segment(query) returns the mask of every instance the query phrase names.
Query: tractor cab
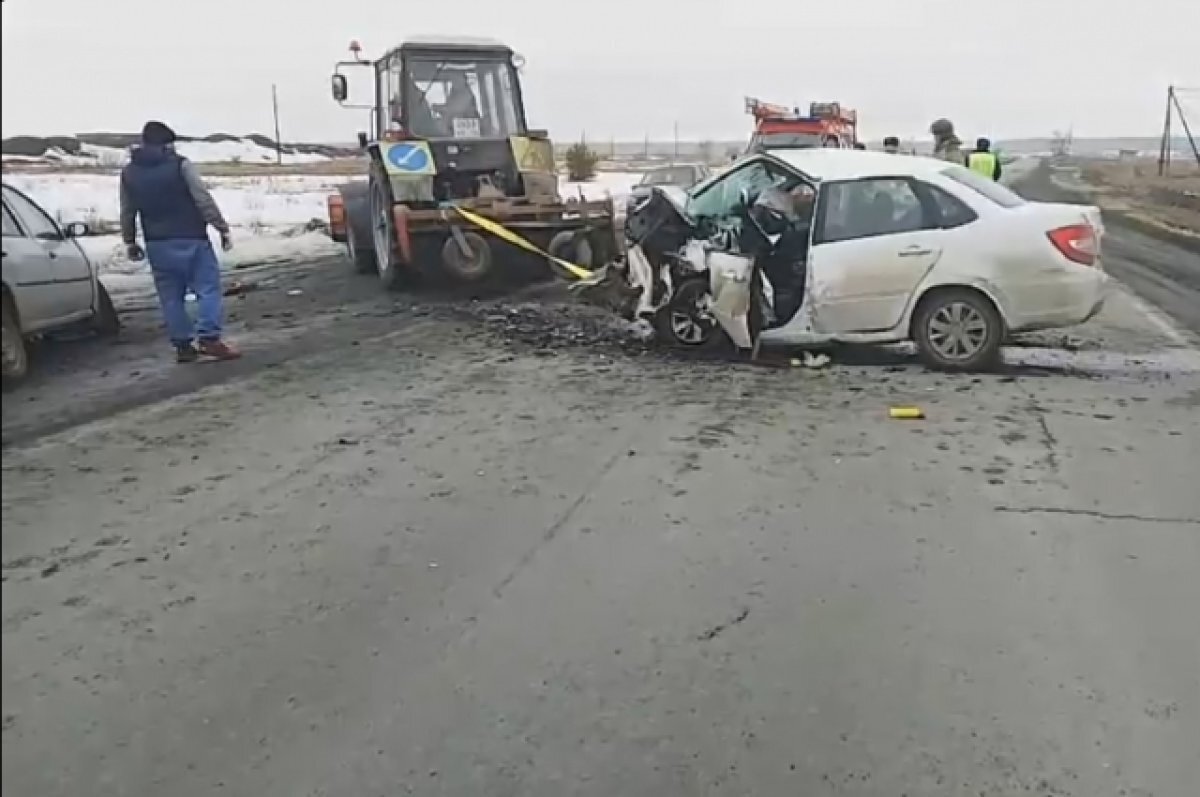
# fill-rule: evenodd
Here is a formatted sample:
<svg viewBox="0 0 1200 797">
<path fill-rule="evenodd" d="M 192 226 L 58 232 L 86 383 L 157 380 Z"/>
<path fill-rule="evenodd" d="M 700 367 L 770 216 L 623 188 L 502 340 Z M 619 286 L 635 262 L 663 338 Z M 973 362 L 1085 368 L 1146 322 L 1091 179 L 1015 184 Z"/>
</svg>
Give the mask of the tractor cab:
<svg viewBox="0 0 1200 797">
<path fill-rule="evenodd" d="M 360 143 L 369 149 L 382 147 L 385 154 L 398 152 L 386 163 L 393 174 L 409 171 L 415 176 L 432 177 L 430 202 L 479 197 L 520 197 L 529 192 L 522 172 L 553 173 L 553 151 L 545 132 L 528 130 L 518 71 L 524 61 L 505 44 L 487 39 L 459 38 L 431 40 L 415 39 L 404 42 L 373 63 L 360 58 L 357 43 L 350 45 L 356 60 L 339 62 L 332 79 L 333 97 L 344 105 L 349 105 L 345 71 L 352 67 L 374 67 L 374 97 L 370 107 L 373 130 L 360 134 Z M 389 145 L 393 142 L 412 142 L 399 148 Z M 415 168 L 428 163 L 428 169 Z"/>
<path fill-rule="evenodd" d="M 386 110 L 379 117 L 377 135 L 381 138 L 396 133 L 426 140 L 503 139 L 526 134 L 526 124 L 514 52 L 505 45 L 482 41 L 476 42 L 406 42 L 375 64 L 379 107 Z"/>
</svg>

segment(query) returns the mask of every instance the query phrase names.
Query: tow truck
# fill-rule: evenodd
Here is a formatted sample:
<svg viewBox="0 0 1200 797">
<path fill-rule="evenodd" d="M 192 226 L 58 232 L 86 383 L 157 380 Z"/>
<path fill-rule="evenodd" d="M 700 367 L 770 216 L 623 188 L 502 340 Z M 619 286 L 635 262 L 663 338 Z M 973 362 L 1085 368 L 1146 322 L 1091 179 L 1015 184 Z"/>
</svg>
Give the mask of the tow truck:
<svg viewBox="0 0 1200 797">
<path fill-rule="evenodd" d="M 825 147 L 840 148 L 853 148 L 857 142 L 857 112 L 836 102 L 810 102 L 808 114 L 802 114 L 798 108 L 769 103 L 753 97 L 745 97 L 745 111 L 755 118 L 755 128 L 747 150 L 748 154 L 758 153 L 771 149 L 796 149 Z"/>
<path fill-rule="evenodd" d="M 367 177 L 341 186 L 328 200 L 330 237 L 345 244 L 358 272 L 377 273 L 387 288 L 402 288 L 421 276 L 459 284 L 496 283 L 501 277 L 517 275 L 523 249 L 542 267 L 555 268 L 555 259 L 588 268 L 613 258 L 616 248 L 613 201 L 563 200 L 559 193 L 553 146 L 546 131 L 527 126 L 520 75 L 524 60 L 506 45 L 488 38 L 411 38 L 374 61 L 363 59 L 359 43 L 351 42 L 352 59 L 338 62 L 330 79 L 333 99 L 344 107 L 370 110 L 371 130 L 358 132 L 358 143 L 367 156 Z M 373 71 L 373 97 L 370 103 L 351 102 L 347 74 L 356 69 Z"/>
</svg>

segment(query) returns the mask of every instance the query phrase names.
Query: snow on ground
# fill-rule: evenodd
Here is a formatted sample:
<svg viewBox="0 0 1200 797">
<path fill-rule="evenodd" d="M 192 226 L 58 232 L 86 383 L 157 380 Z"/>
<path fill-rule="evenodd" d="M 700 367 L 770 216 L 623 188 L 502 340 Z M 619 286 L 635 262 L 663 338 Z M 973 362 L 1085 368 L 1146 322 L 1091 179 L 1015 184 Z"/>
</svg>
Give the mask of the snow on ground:
<svg viewBox="0 0 1200 797">
<path fill-rule="evenodd" d="M 629 193 L 632 188 L 641 178 L 642 174 L 638 172 L 598 172 L 591 181 L 583 182 L 572 182 L 560 177 L 560 192 L 564 198 L 579 196 L 581 192 L 585 199 L 592 200 L 602 200 L 609 194 L 620 204 Z"/>
<path fill-rule="evenodd" d="M 241 268 L 251 265 L 334 255 L 342 251 L 342 245 L 332 242 L 323 232 L 311 231 L 310 222 L 327 220 L 326 196 L 346 181 L 345 177 L 308 175 L 208 177 L 205 181 L 234 231 L 235 249 L 221 255 L 224 268 Z M 119 217 L 118 176 L 114 174 L 14 173 L 5 175 L 4 181 L 29 195 L 61 223 L 83 221 L 99 232 L 116 233 Z M 146 264 L 127 261 L 118 234 L 100 234 L 78 240 L 104 275 L 106 285 L 115 291 L 144 289 L 150 284 Z M 589 182 L 560 181 L 563 198 L 581 195 L 590 200 L 601 200 L 611 195 L 619 205 L 640 176 L 637 172 L 602 172 Z"/>
<path fill-rule="evenodd" d="M 217 235 L 210 236 L 224 270 L 336 256 L 344 251 L 343 245 L 334 242 L 323 232 L 298 229 L 272 233 L 256 233 L 235 228 L 233 235 L 234 247 L 230 252 L 221 252 Z M 125 256 L 125 249 L 118 235 L 84 237 L 78 241 L 93 262 L 101 266 L 101 280 L 113 295 L 144 292 L 152 287 L 152 281 L 146 261 L 132 262 Z"/>
<path fill-rule="evenodd" d="M 258 229 L 277 226 L 292 226 L 326 218 L 326 196 L 346 178 L 305 175 L 278 175 L 271 176 L 206 178 L 206 182 L 231 225 Z M 60 222 L 83 221 L 101 229 L 114 226 L 119 220 L 118 176 L 110 174 L 52 174 L 14 173 L 5 175 L 5 182 L 29 195 Z"/>
</svg>

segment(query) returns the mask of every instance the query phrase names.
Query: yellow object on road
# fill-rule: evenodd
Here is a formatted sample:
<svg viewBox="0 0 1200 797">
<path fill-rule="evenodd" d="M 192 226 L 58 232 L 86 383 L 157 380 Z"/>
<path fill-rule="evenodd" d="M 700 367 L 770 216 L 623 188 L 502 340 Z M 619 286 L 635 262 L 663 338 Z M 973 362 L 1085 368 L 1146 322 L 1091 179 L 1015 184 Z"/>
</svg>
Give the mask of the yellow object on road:
<svg viewBox="0 0 1200 797">
<path fill-rule="evenodd" d="M 587 279 L 593 276 L 593 271 L 552 255 L 516 233 L 491 220 L 458 206 L 453 207 L 463 218 L 499 238 L 528 251 L 541 256 L 558 265 L 578 279 Z"/>
<path fill-rule="evenodd" d="M 894 419 L 922 419 L 926 416 L 921 408 L 914 406 L 897 406 L 889 408 L 889 416 Z"/>
</svg>

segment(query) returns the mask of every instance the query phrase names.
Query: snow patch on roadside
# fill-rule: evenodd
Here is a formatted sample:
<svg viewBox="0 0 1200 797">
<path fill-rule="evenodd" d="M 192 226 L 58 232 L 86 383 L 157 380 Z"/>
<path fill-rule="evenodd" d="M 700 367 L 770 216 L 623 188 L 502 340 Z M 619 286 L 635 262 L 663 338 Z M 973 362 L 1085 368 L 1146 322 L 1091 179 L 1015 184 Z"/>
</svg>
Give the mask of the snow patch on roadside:
<svg viewBox="0 0 1200 797">
<path fill-rule="evenodd" d="M 324 223 L 327 217 L 326 197 L 349 180 L 340 176 L 300 175 L 274 175 L 270 176 L 213 177 L 204 179 L 234 232 L 235 250 L 221 255 L 224 268 L 324 257 L 340 253 L 343 247 L 313 228 Z M 115 289 L 118 282 L 144 287 L 150 279 L 145 264 L 129 263 L 117 234 L 119 222 L 118 174 L 16 173 L 4 176 L 7 183 L 29 195 L 62 224 L 78 221 L 86 222 L 98 234 L 79 239 L 81 245 Z M 629 172 L 602 172 L 589 182 L 560 181 L 563 198 L 583 196 L 587 200 L 602 200 L 611 196 L 619 207 L 641 174 Z"/>
<path fill-rule="evenodd" d="M 221 252 L 218 239 L 214 236 L 212 240 L 224 271 L 239 270 L 254 266 L 267 265 L 338 256 L 344 252 L 343 245 L 333 242 L 325 233 L 316 231 L 286 230 L 263 234 L 255 234 L 235 229 L 234 236 L 234 248 L 228 252 Z M 97 267 L 102 281 L 114 294 L 144 291 L 152 287 L 152 279 L 147 262 L 133 262 L 126 257 L 125 249 L 118 234 L 77 239 L 88 256 Z"/>
</svg>

